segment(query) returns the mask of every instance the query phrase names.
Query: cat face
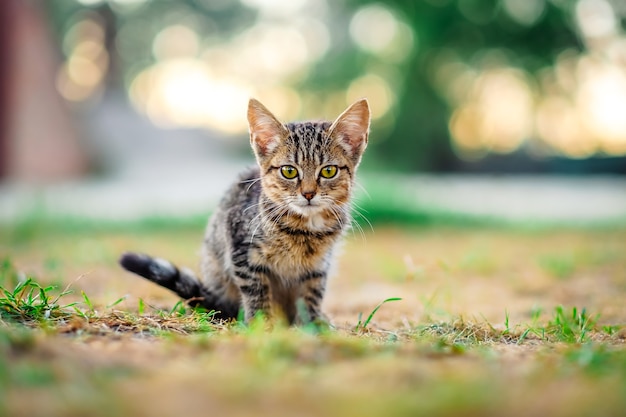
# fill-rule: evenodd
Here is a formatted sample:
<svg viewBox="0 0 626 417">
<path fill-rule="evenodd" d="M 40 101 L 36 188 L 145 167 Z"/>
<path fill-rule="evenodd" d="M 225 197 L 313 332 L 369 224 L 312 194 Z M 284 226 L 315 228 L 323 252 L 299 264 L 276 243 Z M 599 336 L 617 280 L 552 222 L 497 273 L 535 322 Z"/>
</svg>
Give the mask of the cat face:
<svg viewBox="0 0 626 417">
<path fill-rule="evenodd" d="M 286 207 L 291 212 L 306 217 L 327 213 L 330 217 L 349 202 L 355 172 L 367 143 L 369 129 L 370 115 L 368 104 L 366 100 L 357 101 L 339 116 L 335 122 L 302 122 L 283 125 L 259 102 L 253 99 L 249 103 L 248 116 L 250 127 L 251 144 L 261 170 L 263 189 L 266 195 L 280 207 Z"/>
</svg>

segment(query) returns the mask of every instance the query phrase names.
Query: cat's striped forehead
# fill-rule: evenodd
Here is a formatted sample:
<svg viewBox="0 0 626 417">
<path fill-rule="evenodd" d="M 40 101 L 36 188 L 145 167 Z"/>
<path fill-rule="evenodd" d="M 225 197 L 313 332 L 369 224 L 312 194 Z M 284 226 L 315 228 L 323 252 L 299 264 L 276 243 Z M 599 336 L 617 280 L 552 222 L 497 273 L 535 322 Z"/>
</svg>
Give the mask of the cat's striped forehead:
<svg viewBox="0 0 626 417">
<path fill-rule="evenodd" d="M 326 121 L 318 122 L 301 122 L 289 123 L 285 125 L 290 133 L 285 143 L 286 147 L 296 163 L 307 161 L 319 163 L 327 159 L 329 155 L 324 155 L 330 151 L 330 146 L 331 140 L 328 134 L 331 123 Z"/>
</svg>

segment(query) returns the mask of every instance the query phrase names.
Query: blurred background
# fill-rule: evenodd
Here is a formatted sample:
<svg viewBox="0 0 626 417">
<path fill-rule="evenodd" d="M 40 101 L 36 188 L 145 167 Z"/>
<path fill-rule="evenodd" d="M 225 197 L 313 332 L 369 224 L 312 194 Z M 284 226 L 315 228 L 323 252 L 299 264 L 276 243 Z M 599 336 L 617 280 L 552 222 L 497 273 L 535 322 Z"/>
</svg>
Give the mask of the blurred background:
<svg viewBox="0 0 626 417">
<path fill-rule="evenodd" d="M 352 101 L 367 96 L 373 111 L 372 137 L 362 167 L 365 188 L 376 190 L 395 185 L 404 205 L 410 202 L 434 210 L 506 217 L 585 220 L 626 218 L 626 4 L 623 0 L 392 0 L 386 2 L 343 0 L 1 0 L 0 5 L 0 219 L 7 221 L 34 212 L 101 217 L 130 218 L 148 215 L 186 215 L 208 211 L 240 168 L 253 162 L 248 146 L 245 112 L 249 96 L 258 98 L 282 120 L 333 119 Z"/>
</svg>

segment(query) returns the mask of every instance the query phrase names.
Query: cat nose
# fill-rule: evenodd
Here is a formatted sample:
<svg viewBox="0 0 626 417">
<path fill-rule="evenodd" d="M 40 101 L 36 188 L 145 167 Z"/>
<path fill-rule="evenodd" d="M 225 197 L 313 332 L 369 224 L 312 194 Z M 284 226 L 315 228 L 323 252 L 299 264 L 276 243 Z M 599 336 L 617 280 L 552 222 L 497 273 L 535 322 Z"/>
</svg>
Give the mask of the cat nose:
<svg viewBox="0 0 626 417">
<path fill-rule="evenodd" d="M 313 199 L 316 194 L 314 191 L 309 191 L 311 192 L 303 192 L 302 195 L 309 201 Z"/>
</svg>

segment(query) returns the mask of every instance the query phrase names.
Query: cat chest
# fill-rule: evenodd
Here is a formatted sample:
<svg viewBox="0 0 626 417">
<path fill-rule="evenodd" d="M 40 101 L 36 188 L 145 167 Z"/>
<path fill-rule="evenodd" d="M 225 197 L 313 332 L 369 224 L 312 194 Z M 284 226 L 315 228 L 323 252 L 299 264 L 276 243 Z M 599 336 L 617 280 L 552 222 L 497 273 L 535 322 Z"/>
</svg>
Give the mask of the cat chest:
<svg viewBox="0 0 626 417">
<path fill-rule="evenodd" d="M 277 237 L 267 242 L 256 250 L 252 257 L 257 259 L 254 261 L 264 264 L 278 278 L 282 280 L 296 280 L 308 273 L 314 271 L 325 272 L 328 268 L 328 260 L 334 247 L 335 239 L 313 239 L 301 238 L 289 236 L 288 238 L 281 237 Z"/>
</svg>

